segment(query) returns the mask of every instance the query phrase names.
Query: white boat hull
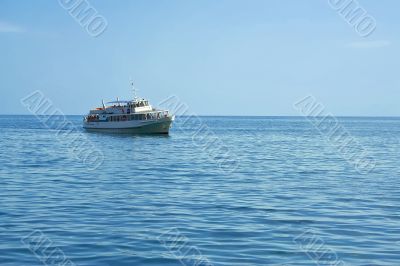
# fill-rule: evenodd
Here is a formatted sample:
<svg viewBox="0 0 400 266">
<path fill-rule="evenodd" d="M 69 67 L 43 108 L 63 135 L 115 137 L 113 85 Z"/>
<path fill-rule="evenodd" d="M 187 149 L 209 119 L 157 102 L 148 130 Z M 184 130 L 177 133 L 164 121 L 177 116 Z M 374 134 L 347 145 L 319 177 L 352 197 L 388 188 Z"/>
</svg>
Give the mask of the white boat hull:
<svg viewBox="0 0 400 266">
<path fill-rule="evenodd" d="M 139 134 L 168 134 L 172 123 L 174 119 L 173 117 L 164 118 L 155 120 L 137 120 L 114 122 L 84 122 L 83 127 L 88 131 L 106 132 L 113 133 Z"/>
</svg>

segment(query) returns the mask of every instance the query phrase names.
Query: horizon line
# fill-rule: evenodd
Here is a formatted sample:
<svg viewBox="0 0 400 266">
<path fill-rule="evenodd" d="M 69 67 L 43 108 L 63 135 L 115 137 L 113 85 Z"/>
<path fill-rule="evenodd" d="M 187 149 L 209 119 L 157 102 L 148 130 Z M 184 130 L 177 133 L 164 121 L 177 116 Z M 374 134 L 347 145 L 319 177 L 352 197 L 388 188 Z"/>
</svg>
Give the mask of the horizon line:
<svg viewBox="0 0 400 266">
<path fill-rule="evenodd" d="M 309 117 L 327 117 L 325 116 L 314 116 L 292 115 L 175 115 L 178 117 L 187 117 L 191 116 L 208 117 L 289 117 L 298 118 L 302 117 L 306 118 Z M 337 115 L 333 117 L 352 118 L 400 118 L 400 115 Z M 0 114 L 0 116 L 48 116 L 50 115 L 45 115 L 23 114 Z M 65 114 L 65 116 L 84 116 L 87 114 Z M 61 115 L 56 115 L 59 116 L 63 116 Z"/>
</svg>

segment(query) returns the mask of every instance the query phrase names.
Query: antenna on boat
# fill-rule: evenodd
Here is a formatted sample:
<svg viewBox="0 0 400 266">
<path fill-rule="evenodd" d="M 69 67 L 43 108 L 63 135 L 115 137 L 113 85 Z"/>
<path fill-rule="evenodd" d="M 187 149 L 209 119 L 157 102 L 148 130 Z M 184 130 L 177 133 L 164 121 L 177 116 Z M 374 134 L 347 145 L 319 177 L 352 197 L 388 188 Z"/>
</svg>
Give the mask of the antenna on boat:
<svg viewBox="0 0 400 266">
<path fill-rule="evenodd" d="M 102 102 L 103 110 L 105 110 L 104 98 L 103 100 L 102 98 Z"/>
<path fill-rule="evenodd" d="M 132 84 L 130 84 L 132 88 L 133 92 L 134 100 L 135 102 L 138 98 L 137 95 L 137 91 L 139 91 L 135 88 L 133 79 L 131 77 L 130 82 Z"/>
</svg>

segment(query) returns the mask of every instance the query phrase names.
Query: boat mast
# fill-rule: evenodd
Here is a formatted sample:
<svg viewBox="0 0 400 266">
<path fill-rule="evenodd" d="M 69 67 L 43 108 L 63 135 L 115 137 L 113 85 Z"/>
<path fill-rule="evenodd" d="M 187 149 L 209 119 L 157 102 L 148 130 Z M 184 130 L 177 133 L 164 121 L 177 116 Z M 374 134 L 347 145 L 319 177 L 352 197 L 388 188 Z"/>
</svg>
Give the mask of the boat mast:
<svg viewBox="0 0 400 266">
<path fill-rule="evenodd" d="M 137 101 L 138 97 L 137 96 L 137 90 L 134 85 L 134 82 L 131 78 L 131 86 L 133 91 L 134 101 Z"/>
</svg>

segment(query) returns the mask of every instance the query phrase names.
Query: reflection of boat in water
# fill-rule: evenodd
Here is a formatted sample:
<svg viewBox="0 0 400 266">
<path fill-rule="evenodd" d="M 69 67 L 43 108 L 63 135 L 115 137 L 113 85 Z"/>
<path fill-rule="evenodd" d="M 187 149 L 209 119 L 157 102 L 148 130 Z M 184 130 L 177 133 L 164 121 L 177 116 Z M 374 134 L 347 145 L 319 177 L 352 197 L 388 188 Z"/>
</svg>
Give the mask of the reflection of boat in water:
<svg viewBox="0 0 400 266">
<path fill-rule="evenodd" d="M 84 118 L 83 125 L 84 128 L 89 131 L 96 131 L 121 133 L 144 134 L 168 134 L 175 117 L 166 110 L 159 110 L 152 107 L 147 100 L 136 97 L 136 92 L 134 89 L 135 95 L 133 101 L 122 101 L 118 100 L 113 102 L 103 103 L 101 107 L 91 110 L 89 114 Z"/>
</svg>

